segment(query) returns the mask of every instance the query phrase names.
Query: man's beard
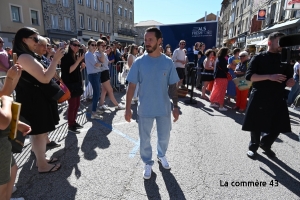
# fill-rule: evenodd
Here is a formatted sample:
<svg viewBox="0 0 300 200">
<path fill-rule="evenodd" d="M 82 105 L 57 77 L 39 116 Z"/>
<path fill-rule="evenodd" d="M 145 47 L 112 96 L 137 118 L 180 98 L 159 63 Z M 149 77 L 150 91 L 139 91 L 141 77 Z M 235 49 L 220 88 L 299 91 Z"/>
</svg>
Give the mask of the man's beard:
<svg viewBox="0 0 300 200">
<path fill-rule="evenodd" d="M 146 48 L 147 53 L 152 53 L 157 49 L 158 45 L 157 43 L 155 46 L 154 46 L 150 49 L 148 49 L 147 45 Z M 149 46 L 149 48 L 150 48 L 150 47 Z"/>
</svg>

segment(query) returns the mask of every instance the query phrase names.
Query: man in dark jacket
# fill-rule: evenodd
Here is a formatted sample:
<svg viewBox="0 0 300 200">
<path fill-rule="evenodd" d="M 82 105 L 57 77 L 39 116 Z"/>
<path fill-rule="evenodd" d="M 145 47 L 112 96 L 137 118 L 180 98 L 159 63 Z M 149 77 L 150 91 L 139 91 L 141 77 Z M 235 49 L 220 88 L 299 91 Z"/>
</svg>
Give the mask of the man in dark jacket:
<svg viewBox="0 0 300 200">
<path fill-rule="evenodd" d="M 275 32 L 269 35 L 268 40 L 268 50 L 252 58 L 249 64 L 249 67 L 246 73 L 246 79 L 252 81 L 253 83 L 248 105 L 246 112 L 242 130 L 246 131 L 250 131 L 251 139 L 249 146 L 249 150 L 247 154 L 250 158 L 254 158 L 259 147 L 262 148 L 269 157 L 275 157 L 276 155 L 270 148 L 280 133 L 290 132 L 291 130 L 289 115 L 287 105 L 284 98 L 286 86 L 291 87 L 293 86 L 295 82 L 289 72 L 289 67 L 286 65 L 282 65 L 280 61 L 281 57 L 279 53 L 281 49 L 278 42 L 283 33 Z M 264 132 L 262 137 L 260 140 L 261 132 Z"/>
</svg>

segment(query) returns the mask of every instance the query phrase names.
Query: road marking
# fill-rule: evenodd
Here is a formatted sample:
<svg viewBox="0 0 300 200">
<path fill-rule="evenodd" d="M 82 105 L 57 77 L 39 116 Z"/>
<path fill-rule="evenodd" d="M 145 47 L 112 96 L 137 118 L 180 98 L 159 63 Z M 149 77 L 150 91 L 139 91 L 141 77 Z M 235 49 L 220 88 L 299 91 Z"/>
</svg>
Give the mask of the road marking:
<svg viewBox="0 0 300 200">
<path fill-rule="evenodd" d="M 94 120 L 105 127 L 121 136 L 131 142 L 135 145 L 129 154 L 129 157 L 132 158 L 134 157 L 139 149 L 140 145 L 140 140 L 136 140 L 130 137 L 119 130 L 115 128 L 111 125 L 106 123 L 103 121 L 99 119 L 92 119 Z M 91 116 L 91 114 L 90 113 L 86 113 L 86 116 L 90 118 Z"/>
</svg>

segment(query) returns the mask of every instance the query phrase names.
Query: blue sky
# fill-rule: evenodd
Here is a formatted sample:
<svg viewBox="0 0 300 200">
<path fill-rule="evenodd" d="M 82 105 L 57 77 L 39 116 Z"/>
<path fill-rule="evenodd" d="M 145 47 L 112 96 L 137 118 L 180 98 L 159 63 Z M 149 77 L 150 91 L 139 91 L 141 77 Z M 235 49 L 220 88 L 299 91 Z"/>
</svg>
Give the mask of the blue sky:
<svg viewBox="0 0 300 200">
<path fill-rule="evenodd" d="M 205 11 L 207 11 L 207 14 L 212 13 L 216 14 L 221 8 L 221 4 L 222 0 L 134 0 L 134 22 L 137 23 L 141 21 L 154 20 L 166 24 L 186 23 L 193 22 L 205 16 Z"/>
</svg>

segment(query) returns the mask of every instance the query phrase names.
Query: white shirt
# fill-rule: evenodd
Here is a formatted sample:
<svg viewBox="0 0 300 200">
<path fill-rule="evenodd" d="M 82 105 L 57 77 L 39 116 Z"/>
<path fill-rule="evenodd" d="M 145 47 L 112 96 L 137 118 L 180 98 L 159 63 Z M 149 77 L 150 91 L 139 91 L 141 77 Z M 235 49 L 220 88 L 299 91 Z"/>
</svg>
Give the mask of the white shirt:
<svg viewBox="0 0 300 200">
<path fill-rule="evenodd" d="M 183 49 L 178 48 L 176 49 L 175 50 L 173 54 L 172 59 L 174 63 L 176 68 L 185 68 L 185 64 L 183 64 L 180 62 L 176 62 L 176 60 L 186 61 L 185 60 L 185 56 L 186 56 L 184 51 L 183 50 Z"/>
</svg>

